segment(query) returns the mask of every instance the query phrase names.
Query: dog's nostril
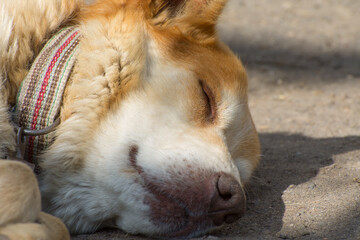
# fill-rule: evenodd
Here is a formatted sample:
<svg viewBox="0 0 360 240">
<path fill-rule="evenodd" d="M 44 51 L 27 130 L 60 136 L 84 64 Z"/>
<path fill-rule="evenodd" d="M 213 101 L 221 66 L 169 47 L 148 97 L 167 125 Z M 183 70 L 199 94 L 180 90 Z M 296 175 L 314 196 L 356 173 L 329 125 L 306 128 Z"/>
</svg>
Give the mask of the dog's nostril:
<svg viewBox="0 0 360 240">
<path fill-rule="evenodd" d="M 231 190 L 231 186 L 228 186 L 226 182 L 225 184 L 223 180 L 220 180 L 221 176 L 220 176 L 216 184 L 217 192 L 219 196 L 220 197 L 224 200 L 227 201 L 231 199 L 232 195 Z"/>
<path fill-rule="evenodd" d="M 216 184 L 216 185 L 218 192 L 219 197 L 226 201 L 229 201 L 233 196 L 234 195 L 238 194 L 241 188 L 240 184 L 238 183 L 236 179 L 235 179 L 231 176 L 221 174 Z"/>
<path fill-rule="evenodd" d="M 244 192 L 241 186 L 235 178 L 225 173 L 221 173 L 219 177 L 215 183 L 216 191 L 213 195 L 209 211 L 209 215 L 213 221 L 214 225 L 220 225 L 224 223 L 232 223 L 239 219 L 243 215 L 245 211 L 246 204 L 246 200 Z"/>
</svg>

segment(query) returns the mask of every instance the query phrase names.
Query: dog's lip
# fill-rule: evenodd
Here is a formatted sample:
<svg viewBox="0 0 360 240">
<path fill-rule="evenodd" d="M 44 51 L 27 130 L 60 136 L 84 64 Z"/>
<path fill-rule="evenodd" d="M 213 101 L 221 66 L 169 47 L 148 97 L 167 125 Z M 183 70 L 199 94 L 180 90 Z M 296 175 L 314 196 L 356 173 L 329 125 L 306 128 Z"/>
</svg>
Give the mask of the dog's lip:
<svg viewBox="0 0 360 240">
<path fill-rule="evenodd" d="M 152 216 L 151 217 L 151 222 L 156 226 L 164 230 L 159 235 L 160 238 L 182 238 L 187 239 L 187 238 L 199 236 L 203 234 L 216 227 L 213 223 L 211 219 L 211 215 L 206 211 L 193 212 L 184 205 L 177 198 L 172 198 L 172 204 L 175 204 L 173 208 L 178 208 L 179 212 L 175 212 L 167 216 L 162 216 L 166 218 L 164 219 Z M 152 201 L 156 201 L 158 203 L 162 203 L 160 198 L 162 195 L 157 192 L 152 191 L 148 196 L 148 200 Z M 179 221 L 175 220 L 178 218 Z"/>
<path fill-rule="evenodd" d="M 223 209 L 210 212 L 209 212 L 205 215 L 210 216 L 219 214 L 226 213 L 230 212 L 237 209 L 235 208 L 231 208 L 227 209 Z"/>
</svg>

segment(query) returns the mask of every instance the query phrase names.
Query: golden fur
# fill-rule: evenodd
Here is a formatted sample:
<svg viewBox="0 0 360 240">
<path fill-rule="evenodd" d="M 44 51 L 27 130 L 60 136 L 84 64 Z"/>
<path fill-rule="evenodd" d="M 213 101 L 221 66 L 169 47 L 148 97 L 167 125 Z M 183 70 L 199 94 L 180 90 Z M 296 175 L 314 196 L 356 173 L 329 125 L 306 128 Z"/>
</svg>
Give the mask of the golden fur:
<svg viewBox="0 0 360 240">
<path fill-rule="evenodd" d="M 87 7 L 79 0 L 20 0 L 12 1 L 0 0 L 0 30 L 5 36 L 0 42 L 0 157 L 10 156 L 15 150 L 15 137 L 8 115 L 8 107 L 14 104 L 17 90 L 32 61 L 48 38 L 63 26 L 78 24 L 82 36 L 78 58 L 66 88 L 60 115 L 61 123 L 56 132 L 56 139 L 52 145 L 42 156 L 41 166 L 45 170 L 40 181 L 44 208 L 62 219 L 73 233 L 94 231 L 99 227 L 97 223 L 81 226 L 65 202 L 74 202 L 71 195 L 67 201 L 65 194 L 73 188 L 70 181 L 94 182 L 103 167 L 96 162 L 99 158 L 107 159 L 112 149 L 102 154 L 113 142 L 106 144 L 99 140 L 105 137 L 112 138 L 110 127 L 122 122 L 119 118 L 130 100 L 143 102 L 142 98 L 160 109 L 167 109 L 164 114 L 170 111 L 174 112 L 169 118 L 183 126 L 193 139 L 202 139 L 216 148 L 226 163 L 209 163 L 209 167 L 229 172 L 243 185 L 248 181 L 259 160 L 259 140 L 247 105 L 247 77 L 242 64 L 217 37 L 215 24 L 227 0 L 190 0 L 186 1 L 148 0 L 102 0 Z M 35 177 L 27 167 L 17 162 L 0 161 L 0 233 L 12 239 L 65 239 L 69 237 L 62 223 L 56 218 L 40 212 L 40 196 Z M 121 167 L 118 171 L 122 177 L 138 174 L 132 167 Z M 161 114 L 146 115 L 159 125 L 169 122 L 158 118 Z M 181 78 L 178 85 L 166 83 L 166 74 L 174 79 Z M 127 223 L 119 223 L 124 230 L 138 234 L 138 229 L 129 228 Z M 142 233 L 156 236 L 157 230 Z M 175 145 L 181 148 L 182 144 L 180 139 Z M 99 214 L 106 218 L 107 214 L 105 210 Z"/>
</svg>

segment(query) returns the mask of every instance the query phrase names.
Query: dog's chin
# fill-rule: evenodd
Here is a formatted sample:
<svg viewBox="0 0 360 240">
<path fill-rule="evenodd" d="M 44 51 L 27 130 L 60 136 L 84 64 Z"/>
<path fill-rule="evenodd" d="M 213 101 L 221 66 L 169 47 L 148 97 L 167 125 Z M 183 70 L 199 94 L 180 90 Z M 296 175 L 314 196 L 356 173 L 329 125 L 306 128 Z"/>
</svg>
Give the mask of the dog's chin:
<svg viewBox="0 0 360 240">
<path fill-rule="evenodd" d="M 142 201 L 145 206 L 147 206 L 147 210 L 143 211 L 133 206 L 127 211 L 125 215 L 122 214 L 115 220 L 114 225 L 107 227 L 114 227 L 133 234 L 137 234 L 148 237 L 153 237 L 159 239 L 186 239 L 203 235 L 212 230 L 219 227 L 214 225 L 210 215 L 205 210 L 194 211 L 190 209 L 177 199 L 170 199 L 160 193 L 158 194 L 146 194 Z"/>
<path fill-rule="evenodd" d="M 192 212 L 185 206 L 181 203 L 174 201 L 162 201 L 157 197 L 155 200 L 152 196 L 151 198 L 145 199 L 151 208 L 149 217 L 151 222 L 159 231 L 156 237 L 165 238 L 187 238 L 196 237 L 202 235 L 215 228 L 212 220 L 207 212 Z"/>
<path fill-rule="evenodd" d="M 186 239 L 201 236 L 218 227 L 223 224 L 215 224 L 211 213 L 208 211 L 210 204 L 207 197 L 201 200 L 199 204 L 191 205 L 189 203 L 190 199 L 180 197 L 174 192 L 170 193 L 168 188 L 162 188 L 157 185 L 157 187 L 149 188 L 146 189 L 152 192 L 147 194 L 143 197 L 143 202 L 148 208 L 142 219 L 137 219 L 144 222 L 134 222 L 130 225 L 132 229 L 128 229 L 124 226 L 119 225 L 119 228 L 125 231 L 150 237 L 153 237 L 163 239 Z M 201 196 L 207 196 L 204 192 Z M 145 228 L 146 225 L 151 227 Z M 196 200 L 194 195 L 193 200 Z M 134 226 L 139 226 L 134 228 Z"/>
<path fill-rule="evenodd" d="M 196 217 L 182 216 L 181 218 L 178 216 L 168 216 L 167 220 L 163 219 L 163 221 L 151 219 L 152 226 L 151 229 L 127 229 L 123 227 L 118 226 L 118 228 L 130 233 L 142 235 L 148 237 L 153 237 L 159 239 L 186 239 L 203 236 L 205 234 L 221 227 L 215 226 L 208 217 L 204 214 Z"/>
</svg>

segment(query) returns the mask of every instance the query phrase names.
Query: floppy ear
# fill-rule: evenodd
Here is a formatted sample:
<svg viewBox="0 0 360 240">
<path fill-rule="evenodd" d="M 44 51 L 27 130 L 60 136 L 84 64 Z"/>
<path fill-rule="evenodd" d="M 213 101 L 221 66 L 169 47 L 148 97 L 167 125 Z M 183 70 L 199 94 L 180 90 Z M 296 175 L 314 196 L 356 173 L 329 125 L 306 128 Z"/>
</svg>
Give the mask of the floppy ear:
<svg viewBox="0 0 360 240">
<path fill-rule="evenodd" d="M 228 0 L 151 0 L 149 5 L 151 13 L 151 16 L 155 25 L 168 26 L 176 26 L 185 34 L 189 35 L 195 38 L 204 38 L 209 37 L 215 34 L 215 28 L 216 22 L 224 7 L 227 1 Z"/>
</svg>

